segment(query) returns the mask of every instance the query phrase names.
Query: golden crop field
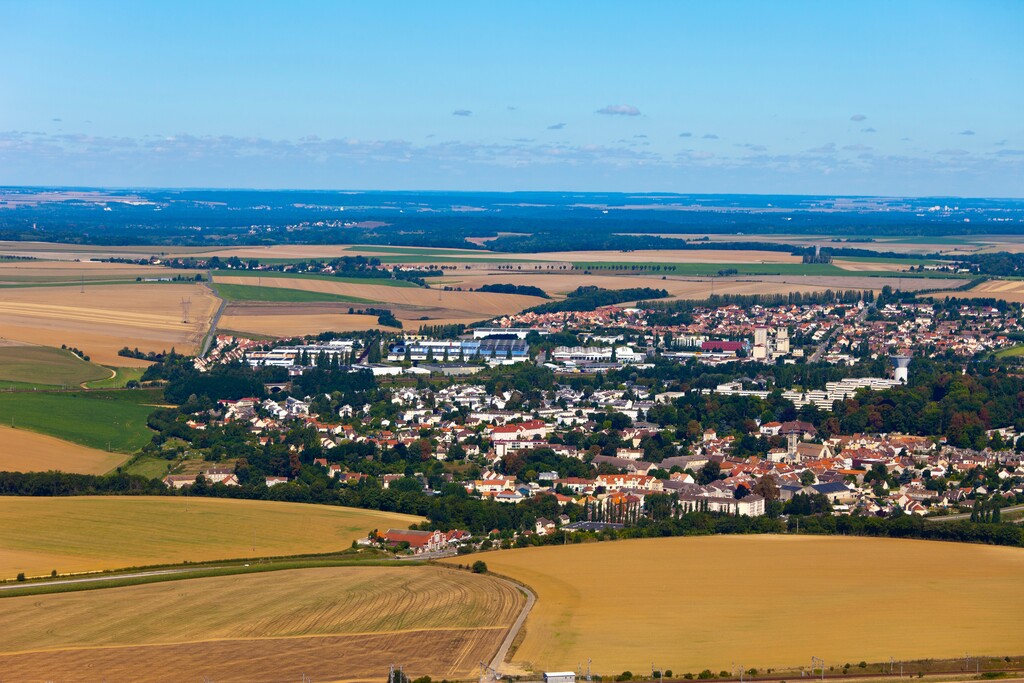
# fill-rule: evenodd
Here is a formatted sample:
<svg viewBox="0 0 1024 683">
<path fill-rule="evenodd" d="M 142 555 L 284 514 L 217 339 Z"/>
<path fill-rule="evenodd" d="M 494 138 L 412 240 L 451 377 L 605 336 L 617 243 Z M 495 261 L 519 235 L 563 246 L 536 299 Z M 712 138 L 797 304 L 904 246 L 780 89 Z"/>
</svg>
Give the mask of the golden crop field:
<svg viewBox="0 0 1024 683">
<path fill-rule="evenodd" d="M 0 338 L 58 347 L 63 344 L 81 349 L 96 363 L 118 366 L 140 366 L 146 362 L 118 356 L 117 351 L 126 345 L 146 351 L 163 351 L 174 347 L 181 352 L 194 352 L 204 336 L 219 302 L 209 289 L 199 284 L 155 283 L 133 283 L 121 285 L 93 285 L 82 288 L 72 285 L 4 289 L 0 302 Z M 191 300 L 188 324 L 182 321 L 181 299 Z"/>
<path fill-rule="evenodd" d="M 327 331 L 343 332 L 379 329 L 393 331 L 398 329 L 378 325 L 376 316 L 347 314 L 335 311 L 348 309 L 344 306 L 317 304 L 268 305 L 264 304 L 229 304 L 220 318 L 218 329 L 263 336 L 286 337 L 318 334 Z"/>
<path fill-rule="evenodd" d="M 112 453 L 83 446 L 53 437 L 22 429 L 13 429 L 8 426 L 0 426 L 0 471 L 27 472 L 41 472 L 55 470 L 72 473 L 87 474 L 103 474 L 109 472 L 123 462 L 127 456 L 123 453 Z"/>
<path fill-rule="evenodd" d="M 956 297 L 960 298 L 967 297 L 990 298 L 1001 299 L 1009 302 L 1024 303 L 1024 281 L 1018 280 L 1003 280 L 993 279 L 984 282 L 966 291 L 944 291 L 933 293 L 934 297 Z"/>
<path fill-rule="evenodd" d="M 513 586 L 493 578 L 434 567 L 404 567 L 340 567 L 305 569 L 226 577 L 205 578 L 84 592 L 0 599 L 0 623 L 19 624 L 0 641 L 0 668 L 6 681 L 38 678 L 65 681 L 91 680 L 180 681 L 206 676 L 217 681 L 273 682 L 291 679 L 284 672 L 295 670 L 295 681 L 302 672 L 316 680 L 384 680 L 390 664 L 404 665 L 409 676 L 462 677 L 470 675 L 481 659 L 490 659 L 524 603 L 524 595 Z"/>
<path fill-rule="evenodd" d="M 0 263 L 0 284 L 28 284 L 67 283 L 74 284 L 107 281 L 133 281 L 137 278 L 172 278 L 179 275 L 193 278 L 198 271 L 176 269 L 172 270 L 158 266 L 97 262 L 99 261 L 10 261 Z"/>
<path fill-rule="evenodd" d="M 759 669 L 807 664 L 814 655 L 837 667 L 846 662 L 955 657 L 965 653 L 1000 656 L 1021 653 L 1024 613 L 1010 606 L 1024 605 L 1024 549 L 895 539 L 792 536 L 713 536 L 705 537 L 650 539 L 501 551 L 482 556 L 491 571 L 514 578 L 533 588 L 539 598 L 525 624 L 525 637 L 512 662 L 532 670 L 573 669 L 591 657 L 595 673 L 643 672 L 652 663 L 679 673 L 729 669 L 731 661 Z M 991 596 L 1001 608 L 994 608 L 991 600 L 974 600 L 969 596 Z M 952 606 L 941 596 L 966 596 Z"/>
<path fill-rule="evenodd" d="M 529 296 L 484 292 L 461 292 L 413 287 L 397 287 L 374 284 L 340 282 L 318 279 L 259 277 L 259 286 L 344 295 L 381 303 L 371 305 L 388 308 L 410 329 L 416 329 L 420 324 L 467 323 L 516 312 L 544 302 L 542 298 Z M 236 330 L 246 330 L 270 334 L 273 328 L 280 337 L 310 332 L 325 321 L 316 319 L 305 320 L 306 315 L 323 315 L 330 311 L 338 313 L 347 312 L 349 307 L 360 308 L 365 304 L 293 304 L 273 306 L 260 306 L 262 320 L 252 320 L 254 307 L 249 305 L 230 305 L 221 320 L 220 328 Z M 215 282 L 226 284 L 256 285 L 257 277 L 231 276 L 218 276 Z M 238 323 L 237 317 L 251 318 Z M 300 306 L 305 315 L 296 315 Z M 283 315 L 287 320 L 272 320 Z M 371 327 L 378 327 L 373 317 Z M 334 325 L 328 329 L 340 329 Z M 364 326 L 355 329 L 368 329 Z"/>
<path fill-rule="evenodd" d="M 331 552 L 348 548 L 353 540 L 364 537 L 372 528 L 405 527 L 423 521 L 419 517 L 351 508 L 275 502 L 201 498 L 108 496 L 52 498 L 0 497 L 0 578 L 11 578 L 21 571 L 30 576 L 48 575 L 55 568 L 60 574 L 138 566 L 214 560 Z"/>
<path fill-rule="evenodd" d="M 659 276 L 596 274 L 584 274 L 581 270 L 562 273 L 521 273 L 495 272 L 466 274 L 454 273 L 431 282 L 432 286 L 445 286 L 475 288 L 488 284 L 532 285 L 540 288 L 553 297 L 560 297 L 581 286 L 595 286 L 608 289 L 647 287 L 669 291 L 670 298 L 693 299 L 704 299 L 713 292 L 719 294 L 787 293 L 791 291 L 811 292 L 822 291 L 828 287 L 820 285 L 803 285 L 799 282 L 767 284 L 758 281 L 760 276 L 745 276 L 741 278 L 715 278 L 714 283 L 707 277 L 666 276 L 664 280 Z"/>
</svg>

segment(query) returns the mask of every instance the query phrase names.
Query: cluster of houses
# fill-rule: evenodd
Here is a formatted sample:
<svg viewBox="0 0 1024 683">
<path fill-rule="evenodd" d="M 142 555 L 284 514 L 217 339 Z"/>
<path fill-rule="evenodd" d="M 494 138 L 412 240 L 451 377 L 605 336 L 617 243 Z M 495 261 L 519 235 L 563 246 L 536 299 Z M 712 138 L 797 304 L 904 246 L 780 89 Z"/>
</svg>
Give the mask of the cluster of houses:
<svg viewBox="0 0 1024 683">
<path fill-rule="evenodd" d="M 345 442 L 368 443 L 381 450 L 403 445 L 422 447 L 425 433 L 430 437 L 428 457 L 445 461 L 455 447 L 482 467 L 480 474 L 461 481 L 448 472 L 446 481 L 459 481 L 470 494 L 506 504 L 520 503 L 544 495 L 553 496 L 561 506 L 572 503 L 587 510 L 588 520 L 617 520 L 622 509 L 643 511 L 652 495 L 670 495 L 675 512 L 702 510 L 749 516 L 763 515 L 773 500 L 787 501 L 800 494 L 826 496 L 837 514 L 858 513 L 884 515 L 898 509 L 920 515 L 965 505 L 969 499 L 997 492 L 958 483 L 966 472 L 1000 463 L 1000 478 L 1014 483 L 999 494 L 1023 494 L 1024 465 L 1014 452 L 961 451 L 944 446 L 940 440 L 897 434 L 857 434 L 821 439 L 812 424 L 800 421 L 755 423 L 754 436 L 773 438 L 780 444 L 761 457 L 733 456 L 734 435 L 719 436 L 712 428 L 704 431 L 699 441 L 655 462 L 645 459 L 647 440 L 659 434 L 658 426 L 643 420 L 656 401 L 672 400 L 670 394 L 651 395 L 643 387 L 585 392 L 561 385 L 549 394 L 537 410 L 511 409 L 512 392 L 489 393 L 484 385 L 454 383 L 440 389 L 404 387 L 392 391 L 393 419 L 370 418 L 370 405 L 342 406 L 334 416 L 313 415 L 309 402 L 288 395 L 279 400 L 248 398 L 221 401 L 217 411 L 187 423 L 196 430 L 238 422 L 246 424 L 255 444 L 265 445 L 296 424 L 316 429 L 325 456 L 313 462 L 345 485 L 369 478 L 332 460 L 330 451 Z M 542 449 L 591 464 L 591 476 L 561 477 L 557 471 L 543 471 L 522 479 L 504 473 L 503 463 L 515 454 Z M 571 432 L 588 435 L 609 427 L 591 422 L 593 412 L 619 412 L 632 417 L 632 425 L 615 431 L 621 445 L 610 454 L 569 445 Z M 210 484 L 239 485 L 233 468 L 219 467 L 164 478 L 170 488 L 190 487 L 200 475 Z M 382 474 L 379 482 L 385 489 L 405 474 Z M 701 481 L 700 473 L 712 464 L 719 478 Z M 286 476 L 267 476 L 266 486 L 289 483 Z M 1006 442 L 1012 443 L 1019 437 L 1010 428 L 1000 430 Z M 929 482 L 940 479 L 951 482 L 940 490 Z"/>
</svg>

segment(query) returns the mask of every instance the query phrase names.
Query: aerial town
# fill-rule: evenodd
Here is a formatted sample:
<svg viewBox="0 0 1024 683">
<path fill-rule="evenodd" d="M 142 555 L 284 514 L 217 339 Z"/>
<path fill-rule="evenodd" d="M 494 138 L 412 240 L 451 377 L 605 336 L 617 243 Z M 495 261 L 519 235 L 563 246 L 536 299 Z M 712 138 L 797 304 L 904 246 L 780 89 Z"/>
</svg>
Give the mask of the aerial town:
<svg viewBox="0 0 1024 683">
<path fill-rule="evenodd" d="M 964 447 L 945 438 L 863 429 L 846 434 L 832 422 L 826 435 L 801 416 L 805 409 L 824 416 L 867 393 L 903 386 L 912 380 L 913 358 L 971 359 L 1011 344 L 1021 329 L 1018 307 L 925 303 L 857 301 L 769 306 L 759 304 L 693 308 L 691 323 L 657 325 L 658 310 L 610 306 L 586 313 L 507 316 L 443 340 L 420 334 L 279 344 L 221 335 L 209 356 L 193 361 L 200 371 L 227 364 L 286 369 L 287 379 L 265 385 L 266 396 L 224 400 L 191 416 L 187 426 L 199 431 L 241 424 L 251 444 L 266 445 L 298 427 L 318 435 L 311 464 L 345 486 L 378 476 L 383 490 L 410 475 L 427 492 L 455 483 L 471 496 L 511 505 L 546 499 L 571 512 L 538 516 L 529 527 L 503 534 L 505 546 L 555 534 L 622 528 L 652 514 L 667 502 L 672 515 L 700 509 L 747 517 L 778 516 L 794 501 L 813 500 L 835 515 L 946 515 L 969 512 L 976 501 L 995 495 L 1024 496 L 1023 440 L 1013 424 L 987 429 L 984 448 Z M 743 397 L 792 403 L 776 415 L 746 418 L 723 433 L 714 414 L 704 424 L 690 423 L 687 438 L 678 439 L 669 414 L 694 396 Z M 386 407 L 293 394 L 292 380 L 322 368 L 369 374 L 388 382 Z M 855 372 L 817 388 L 780 385 L 765 372 L 745 373 L 746 364 L 797 366 L 812 356 Z M 366 540 L 426 553 L 487 542 L 489 534 L 391 531 Z M 556 382 L 544 392 L 526 392 L 471 377 L 490 368 L 523 364 L 552 372 Z M 723 367 L 736 374 L 707 387 L 682 388 L 680 380 L 637 381 L 635 372 L 673 366 L 688 366 L 717 379 Z M 241 485 L 235 468 L 213 467 L 199 472 L 166 476 L 168 487 L 191 486 L 202 476 L 208 484 Z M 379 461 L 396 449 L 417 451 L 421 467 L 365 467 L 348 457 L 354 448 Z M 616 385 L 580 386 L 572 377 L 609 373 L 632 378 Z M 267 487 L 289 482 L 288 473 L 265 473 Z M 577 337 L 579 345 L 554 345 L 567 334 Z M 994 467 L 995 482 L 976 473 Z M 883 368 L 878 377 L 866 374 L 867 368 Z"/>
</svg>

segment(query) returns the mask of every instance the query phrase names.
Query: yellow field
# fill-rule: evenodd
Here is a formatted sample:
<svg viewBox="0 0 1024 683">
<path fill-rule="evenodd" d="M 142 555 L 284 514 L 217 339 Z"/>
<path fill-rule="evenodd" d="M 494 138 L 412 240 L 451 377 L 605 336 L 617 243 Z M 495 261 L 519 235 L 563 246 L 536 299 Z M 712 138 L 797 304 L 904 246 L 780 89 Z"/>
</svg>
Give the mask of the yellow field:
<svg viewBox="0 0 1024 683">
<path fill-rule="evenodd" d="M 286 337 L 318 334 L 325 331 L 334 331 L 341 332 L 379 329 L 393 331 L 398 329 L 377 325 L 377 316 L 357 315 L 325 311 L 326 306 L 306 304 L 296 304 L 284 306 L 230 304 L 225 310 L 219 321 L 218 329 L 264 336 Z M 332 306 L 330 308 L 347 310 L 347 307 Z"/>
<path fill-rule="evenodd" d="M 533 588 L 539 598 L 526 623 L 526 635 L 512 662 L 534 670 L 571 669 L 592 657 L 595 673 L 643 672 L 651 663 L 678 672 L 729 669 L 731 661 L 755 668 L 807 665 L 811 656 L 823 657 L 829 666 L 848 662 L 955 657 L 965 652 L 1000 656 L 1021 653 L 1024 613 L 1010 606 L 1024 605 L 1024 549 L 893 539 L 790 536 L 718 536 L 710 537 L 651 539 L 502 551 L 482 556 L 491 571 L 515 578 Z M 989 596 L 1004 608 L 993 608 L 990 600 L 961 599 L 953 607 L 940 596 Z"/>
<path fill-rule="evenodd" d="M 939 297 L 954 297 L 961 298 L 966 297 L 989 298 L 1001 299 L 1009 302 L 1024 303 L 1024 281 L 1018 280 L 988 280 L 966 291 L 949 291 L 937 292 L 932 296 Z"/>
<path fill-rule="evenodd" d="M 117 351 L 126 345 L 148 351 L 168 350 L 173 346 L 180 352 L 194 352 L 206 331 L 219 302 L 207 288 L 197 284 L 140 284 L 86 286 L 83 293 L 78 286 L 31 287 L 6 289 L 0 299 L 0 337 L 26 342 L 58 347 L 64 344 L 82 349 L 96 363 L 119 366 L 147 365 L 143 361 L 117 356 Z M 180 301 L 184 298 L 191 299 L 190 323 L 183 323 Z"/>
<path fill-rule="evenodd" d="M 147 278 L 172 278 L 179 275 L 193 277 L 198 271 L 184 270 L 172 270 L 158 266 L 146 266 L 88 261 L 11 261 L 0 263 L 0 284 L 87 283 L 98 281 L 125 280 L 134 280 L 138 277 Z"/>
<path fill-rule="evenodd" d="M 103 474 L 113 469 L 123 462 L 127 456 L 122 453 L 112 453 L 83 446 L 42 434 L 21 429 L 13 429 L 8 426 L 0 426 L 0 471 L 27 472 L 41 472 L 53 470 L 83 474 Z"/>
<path fill-rule="evenodd" d="M 0 667 L 5 681 L 46 679 L 72 681 L 107 676 L 109 680 L 178 681 L 207 676 L 217 681 L 291 681 L 283 672 L 293 669 L 318 681 L 346 679 L 383 680 L 391 663 L 404 664 L 410 676 L 467 676 L 481 659 L 489 659 L 525 601 L 520 590 L 489 577 L 436 568 L 413 567 L 343 567 L 308 569 L 229 577 L 206 578 L 87 592 L 0 599 L 0 623 L 17 624 L 0 642 Z"/>
<path fill-rule="evenodd" d="M 713 292 L 719 294 L 787 293 L 793 291 L 810 292 L 823 291 L 826 286 L 782 283 L 765 284 L 757 281 L 758 277 L 746 276 L 737 279 L 716 277 L 713 283 L 710 278 L 675 276 L 662 277 L 625 275 L 585 274 L 578 270 L 562 274 L 550 273 L 533 274 L 497 272 L 464 275 L 457 273 L 437 279 L 440 283 L 431 286 L 445 286 L 475 288 L 488 284 L 508 284 L 537 286 L 553 297 L 560 297 L 581 286 L 595 286 L 608 289 L 647 287 L 669 291 L 670 298 L 695 299 L 705 298 Z"/>
<path fill-rule="evenodd" d="M 423 520 L 414 516 L 328 506 L 220 499 L 109 496 L 53 498 L 0 497 L 0 578 L 11 578 L 21 571 L 29 576 L 48 575 L 52 569 L 65 573 L 183 562 L 330 552 L 348 548 L 353 540 L 364 537 L 372 528 L 405 527 Z"/>
</svg>

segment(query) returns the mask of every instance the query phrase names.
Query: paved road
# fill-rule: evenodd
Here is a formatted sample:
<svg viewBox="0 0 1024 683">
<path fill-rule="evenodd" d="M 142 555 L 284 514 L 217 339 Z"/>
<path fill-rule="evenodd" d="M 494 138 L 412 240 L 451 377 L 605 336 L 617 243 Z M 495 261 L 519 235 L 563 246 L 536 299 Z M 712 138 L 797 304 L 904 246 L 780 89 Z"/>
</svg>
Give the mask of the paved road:
<svg viewBox="0 0 1024 683">
<path fill-rule="evenodd" d="M 33 587 L 46 587 L 56 585 L 61 585 L 85 583 L 106 582 L 134 578 L 141 578 L 153 576 L 187 573 L 201 570 L 198 568 L 191 568 L 187 569 L 178 569 L 158 570 L 125 574 L 117 574 L 93 576 L 78 578 L 31 582 L 20 582 L 0 585 L 0 591 L 21 589 Z M 211 567 L 204 567 L 203 571 Z"/>
<path fill-rule="evenodd" d="M 925 517 L 926 521 L 937 522 L 956 521 L 969 519 L 972 513 L 962 513 L 962 514 L 934 517 Z M 1001 507 L 1000 514 L 1020 511 L 1024 510 L 1024 505 L 1016 505 L 1002 508 Z"/>
<path fill-rule="evenodd" d="M 208 271 L 207 281 L 203 283 L 211 292 L 215 298 L 219 300 L 219 306 L 213 317 L 208 331 L 202 340 L 198 355 L 199 357 L 203 357 L 209 350 L 215 337 L 220 318 L 227 304 L 227 300 L 220 297 L 212 285 L 213 279 L 212 272 Z"/>
<path fill-rule="evenodd" d="M 504 663 L 510 648 L 526 620 L 536 601 L 536 596 L 532 590 L 523 585 L 515 583 L 493 575 L 494 578 L 507 584 L 525 593 L 526 597 L 526 603 L 524 607 L 506 635 L 490 664 L 491 669 L 495 670 L 499 670 Z"/>
</svg>

